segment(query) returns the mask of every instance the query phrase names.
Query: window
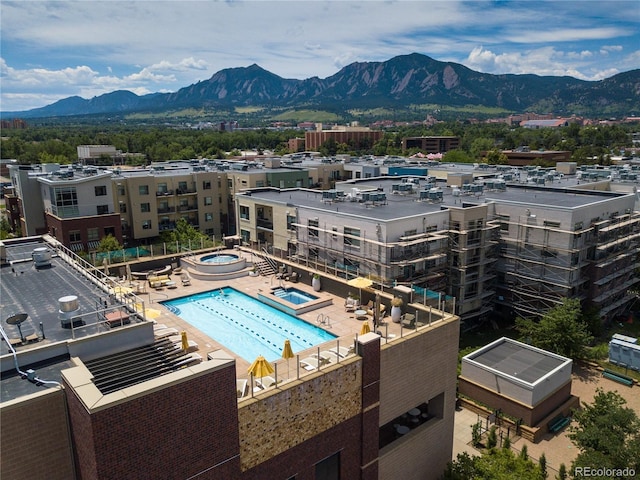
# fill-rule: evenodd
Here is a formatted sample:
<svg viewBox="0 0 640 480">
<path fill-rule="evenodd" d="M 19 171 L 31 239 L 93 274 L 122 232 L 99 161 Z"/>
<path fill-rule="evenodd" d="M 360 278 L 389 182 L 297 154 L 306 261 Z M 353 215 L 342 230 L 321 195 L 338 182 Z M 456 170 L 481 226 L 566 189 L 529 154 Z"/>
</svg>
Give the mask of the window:
<svg viewBox="0 0 640 480">
<path fill-rule="evenodd" d="M 163 194 L 168 192 L 167 183 L 159 183 L 157 186 L 157 191 L 159 194 Z"/>
<path fill-rule="evenodd" d="M 139 188 L 139 194 L 142 195 L 148 195 L 149 193 L 149 186 L 147 185 L 140 185 Z"/>
<path fill-rule="evenodd" d="M 250 220 L 249 207 L 245 206 L 240 206 L 240 218 L 244 220 Z"/>
<path fill-rule="evenodd" d="M 415 229 L 411 230 L 408 230 L 404 232 L 403 236 L 407 237 L 412 236 L 417 234 L 417 230 Z"/>
<path fill-rule="evenodd" d="M 340 480 L 340 452 L 336 452 L 336 453 L 330 456 L 319 462 L 315 466 L 315 480 Z"/>
<path fill-rule="evenodd" d="M 107 194 L 107 187 L 103 185 L 101 186 L 94 186 L 95 196 L 106 196 Z"/>
<path fill-rule="evenodd" d="M 70 231 L 69 234 L 70 238 L 70 242 L 81 242 L 81 236 L 80 231 Z"/>
<path fill-rule="evenodd" d="M 319 228 L 319 222 L 317 218 L 315 219 L 309 219 L 308 222 L 308 233 L 309 237 L 312 237 L 317 238 L 319 235 L 318 226 Z"/>
<path fill-rule="evenodd" d="M 87 240 L 90 241 L 96 241 L 100 240 L 99 233 L 99 229 L 97 228 L 88 228 L 87 231 Z"/>
<path fill-rule="evenodd" d="M 338 227 L 334 226 L 332 226 L 332 235 L 331 235 L 333 240 L 338 240 Z"/>
<path fill-rule="evenodd" d="M 78 201 L 77 194 L 75 187 L 55 187 L 50 189 L 50 191 L 52 202 L 51 206 L 53 214 L 64 218 L 71 217 L 79 215 Z"/>
<path fill-rule="evenodd" d="M 151 220 L 146 220 L 142 222 L 142 228 L 145 229 L 151 229 L 152 227 L 152 225 Z"/>
<path fill-rule="evenodd" d="M 124 196 L 126 195 L 126 191 L 124 185 L 120 184 L 118 184 L 117 187 L 117 195 L 120 196 Z"/>
<path fill-rule="evenodd" d="M 208 190 L 212 188 L 212 186 L 211 181 L 205 181 L 207 180 L 203 181 L 203 188 L 204 190 Z"/>
<path fill-rule="evenodd" d="M 552 221 L 545 220 L 543 223 L 544 226 L 552 228 L 560 228 L 560 222 Z"/>
<path fill-rule="evenodd" d="M 150 203 L 141 203 L 140 208 L 141 206 L 141 212 L 144 213 L 150 212 Z"/>
<path fill-rule="evenodd" d="M 296 216 L 294 215 L 287 214 L 286 218 L 287 222 L 287 230 L 291 231 L 295 231 L 296 230 L 296 226 L 294 224 L 296 221 Z"/>
<path fill-rule="evenodd" d="M 208 196 L 206 197 L 204 197 L 204 204 L 205 206 L 209 206 L 212 205 L 212 197 Z"/>
<path fill-rule="evenodd" d="M 212 221 L 213 219 L 213 215 L 214 214 L 206 212 L 208 213 L 205 213 L 204 218 L 205 221 Z"/>
<path fill-rule="evenodd" d="M 343 231 L 344 233 L 344 245 L 348 245 L 359 248 L 360 246 L 360 239 L 359 241 L 360 233 L 360 229 L 353 228 L 345 226 Z M 353 238 L 357 236 L 359 238 Z"/>
<path fill-rule="evenodd" d="M 264 187 L 264 181 L 262 180 L 257 180 L 256 183 L 256 187 Z"/>
<path fill-rule="evenodd" d="M 179 192 L 177 193 L 186 193 L 187 191 L 187 182 L 185 181 L 181 181 L 179 182 L 178 183 L 178 188 Z"/>
<path fill-rule="evenodd" d="M 126 203 L 119 203 L 119 209 L 120 213 L 126 213 L 127 211 L 127 207 Z"/>
<path fill-rule="evenodd" d="M 107 205 L 98 205 L 97 208 L 97 214 L 100 215 L 108 214 L 109 212 L 109 206 Z"/>
</svg>

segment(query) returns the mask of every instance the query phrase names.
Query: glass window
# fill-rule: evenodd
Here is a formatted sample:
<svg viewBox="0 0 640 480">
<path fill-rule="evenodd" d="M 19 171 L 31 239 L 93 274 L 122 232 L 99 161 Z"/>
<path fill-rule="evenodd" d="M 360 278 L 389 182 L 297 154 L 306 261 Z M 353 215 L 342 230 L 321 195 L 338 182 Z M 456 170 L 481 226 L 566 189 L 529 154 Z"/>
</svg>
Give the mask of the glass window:
<svg viewBox="0 0 640 480">
<path fill-rule="evenodd" d="M 148 195 L 149 193 L 149 186 L 147 185 L 140 185 L 139 188 L 139 194 L 142 195 Z"/>
<path fill-rule="evenodd" d="M 177 193 L 186 193 L 187 191 L 187 182 L 185 181 L 181 181 L 179 182 L 178 183 L 178 188 L 179 192 Z"/>
<path fill-rule="evenodd" d="M 107 194 L 107 187 L 103 185 L 101 186 L 95 186 L 94 190 L 95 192 L 95 196 L 106 196 Z"/>
<path fill-rule="evenodd" d="M 54 187 L 50 190 L 52 202 L 51 206 L 53 214 L 63 218 L 77 216 L 79 215 L 78 201 L 76 189 L 75 187 Z"/>
<path fill-rule="evenodd" d="M 211 189 L 212 187 L 211 181 L 203 181 L 203 189 L 206 190 Z"/>
<path fill-rule="evenodd" d="M 88 228 L 87 231 L 87 237 L 88 241 L 96 241 L 100 239 L 99 234 L 99 229 L 97 228 Z"/>
<path fill-rule="evenodd" d="M 157 192 L 161 194 L 167 193 L 168 192 L 167 183 L 159 183 L 157 186 Z"/>
<path fill-rule="evenodd" d="M 208 196 L 209 197 L 204 197 L 204 205 L 207 206 L 212 205 L 212 197 Z"/>
<path fill-rule="evenodd" d="M 142 228 L 145 229 L 151 229 L 152 227 L 152 225 L 151 220 L 146 220 L 142 222 Z"/>
<path fill-rule="evenodd" d="M 286 216 L 287 222 L 287 230 L 294 231 L 296 230 L 296 226 L 294 224 L 296 221 L 296 216 L 287 214 L 287 218 Z"/>
<path fill-rule="evenodd" d="M 150 203 L 141 203 L 140 208 L 141 206 L 141 212 L 144 213 L 150 212 Z"/>
<path fill-rule="evenodd" d="M 109 212 L 109 206 L 107 205 L 98 205 L 97 208 L 97 214 L 100 215 L 108 214 Z"/>
<path fill-rule="evenodd" d="M 80 242 L 81 240 L 81 235 L 80 231 L 70 231 L 69 234 L 70 238 L 70 242 Z"/>
<path fill-rule="evenodd" d="M 117 187 L 117 192 L 118 196 L 124 196 L 126 195 L 126 191 L 124 185 L 120 184 L 118 184 Z"/>
<path fill-rule="evenodd" d="M 204 215 L 205 222 L 206 221 L 212 221 L 213 219 L 213 214 L 208 212 Z"/>
<path fill-rule="evenodd" d="M 245 206 L 240 206 L 240 218 L 246 220 L 250 220 L 249 207 Z"/>
<path fill-rule="evenodd" d="M 319 462 L 315 466 L 315 480 L 340 480 L 340 452 L 336 452 L 336 453 L 330 456 Z"/>
<path fill-rule="evenodd" d="M 348 227 L 345 226 L 343 230 L 344 234 L 344 245 L 349 245 L 353 247 L 360 247 L 360 229 Z"/>
<path fill-rule="evenodd" d="M 308 222 L 308 233 L 309 237 L 316 237 L 316 239 L 319 235 L 318 226 L 319 228 L 319 223 L 318 219 L 309 219 Z"/>
</svg>

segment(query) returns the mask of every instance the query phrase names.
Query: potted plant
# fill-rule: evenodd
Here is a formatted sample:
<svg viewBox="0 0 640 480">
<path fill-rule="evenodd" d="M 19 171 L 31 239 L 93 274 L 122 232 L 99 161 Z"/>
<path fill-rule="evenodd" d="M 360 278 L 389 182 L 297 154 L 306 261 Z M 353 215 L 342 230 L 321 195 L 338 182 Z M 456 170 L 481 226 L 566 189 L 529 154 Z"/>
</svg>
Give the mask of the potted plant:
<svg viewBox="0 0 640 480">
<path fill-rule="evenodd" d="M 390 314 L 393 322 L 395 323 L 399 323 L 401 318 L 402 312 L 403 301 L 401 297 L 394 297 L 391 301 L 391 310 Z"/>
<path fill-rule="evenodd" d="M 320 291 L 321 289 L 321 285 L 320 276 L 318 273 L 314 273 L 312 277 L 312 286 L 314 291 Z"/>
<path fill-rule="evenodd" d="M 253 269 L 249 272 L 249 276 L 256 277 L 254 276 L 258 276 L 258 271 L 256 266 L 253 266 Z"/>
</svg>

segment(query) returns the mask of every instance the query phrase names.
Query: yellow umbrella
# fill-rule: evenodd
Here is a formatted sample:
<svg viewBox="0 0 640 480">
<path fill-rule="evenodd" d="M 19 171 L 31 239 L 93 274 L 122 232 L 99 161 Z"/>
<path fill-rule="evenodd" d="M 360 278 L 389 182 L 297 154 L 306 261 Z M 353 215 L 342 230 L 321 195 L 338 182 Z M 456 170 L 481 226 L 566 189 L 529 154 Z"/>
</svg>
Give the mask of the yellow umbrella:
<svg viewBox="0 0 640 480">
<path fill-rule="evenodd" d="M 355 277 L 347 282 L 348 285 L 359 289 L 360 299 L 361 302 L 362 300 L 362 294 L 361 289 L 370 287 L 373 283 L 371 279 L 363 277 Z"/>
<path fill-rule="evenodd" d="M 187 351 L 189 350 L 189 345 L 186 331 L 182 331 L 181 334 L 181 344 L 182 350 Z"/>
<path fill-rule="evenodd" d="M 284 345 L 281 357 L 287 360 L 288 374 L 287 376 L 289 377 L 289 359 L 294 358 L 294 354 L 292 350 L 291 344 L 289 339 L 286 339 Z"/>
<path fill-rule="evenodd" d="M 249 373 L 255 377 L 261 378 L 265 376 L 269 375 L 274 372 L 273 366 L 261 355 L 257 357 L 257 358 L 248 369 L 248 373 Z"/>
<path fill-rule="evenodd" d="M 368 320 L 365 320 L 362 325 L 362 327 L 360 333 L 362 335 L 366 334 L 371 332 L 370 325 L 369 326 Z"/>
</svg>

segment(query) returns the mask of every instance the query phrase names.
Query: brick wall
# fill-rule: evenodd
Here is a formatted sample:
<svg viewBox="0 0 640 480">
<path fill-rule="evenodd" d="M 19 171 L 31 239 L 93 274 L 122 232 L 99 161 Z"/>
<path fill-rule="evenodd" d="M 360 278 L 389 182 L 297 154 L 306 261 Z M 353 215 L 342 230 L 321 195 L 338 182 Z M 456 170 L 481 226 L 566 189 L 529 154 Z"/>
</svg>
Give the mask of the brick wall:
<svg viewBox="0 0 640 480">
<path fill-rule="evenodd" d="M 239 478 L 238 410 L 235 389 L 235 366 L 232 362 L 230 367 L 222 368 L 156 389 L 147 394 L 89 413 L 76 396 L 72 388 L 67 388 L 73 440 L 77 455 L 77 468 L 80 479 L 94 479 L 186 478 L 202 473 L 198 479 L 222 479 Z"/>
<path fill-rule="evenodd" d="M 525 425 L 531 426 L 535 426 L 552 411 L 568 400 L 571 395 L 571 380 L 532 408 L 522 403 L 505 396 L 501 395 L 463 377 L 459 377 L 459 389 L 460 393 L 466 396 L 485 405 L 494 410 L 499 409 L 503 412 L 516 418 L 522 418 Z"/>
<path fill-rule="evenodd" d="M 74 478 L 74 467 L 64 394 L 60 388 L 43 388 L 43 392 L 27 397 L 22 397 L 14 402 L 4 402 L 0 408 L 0 479 L 59 480 L 69 480 Z"/>
</svg>

